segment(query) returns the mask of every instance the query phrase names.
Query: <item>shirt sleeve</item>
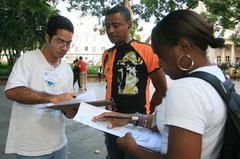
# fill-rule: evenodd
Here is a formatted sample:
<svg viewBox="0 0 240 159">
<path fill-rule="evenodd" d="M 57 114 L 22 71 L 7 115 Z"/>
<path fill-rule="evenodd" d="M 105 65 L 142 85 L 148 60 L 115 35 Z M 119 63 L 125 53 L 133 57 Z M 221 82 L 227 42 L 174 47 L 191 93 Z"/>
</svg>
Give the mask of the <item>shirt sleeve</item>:
<svg viewBox="0 0 240 159">
<path fill-rule="evenodd" d="M 9 89 L 14 88 L 19 86 L 23 86 L 28 87 L 29 83 L 30 74 L 32 67 L 30 62 L 33 60 L 28 60 L 26 55 L 22 55 L 16 62 L 14 65 L 10 75 L 8 79 L 6 87 L 5 86 L 5 91 Z"/>
<path fill-rule="evenodd" d="M 136 42 L 133 44 L 135 49 L 140 55 L 144 61 L 146 65 L 148 73 L 150 74 L 156 70 L 157 69 L 159 69 L 159 60 L 157 56 L 153 51 L 150 45 L 142 43 L 138 43 Z"/>
<path fill-rule="evenodd" d="M 165 124 L 166 125 L 171 125 L 186 129 L 200 134 L 203 134 L 207 123 L 206 110 L 204 106 L 206 103 L 196 90 L 189 88 L 191 87 L 174 84 L 167 92 L 166 99 Z"/>
<path fill-rule="evenodd" d="M 149 74 L 160 68 L 159 64 L 159 60 L 156 54 L 152 52 L 151 58 L 149 63 L 148 64 L 148 70 Z"/>
</svg>

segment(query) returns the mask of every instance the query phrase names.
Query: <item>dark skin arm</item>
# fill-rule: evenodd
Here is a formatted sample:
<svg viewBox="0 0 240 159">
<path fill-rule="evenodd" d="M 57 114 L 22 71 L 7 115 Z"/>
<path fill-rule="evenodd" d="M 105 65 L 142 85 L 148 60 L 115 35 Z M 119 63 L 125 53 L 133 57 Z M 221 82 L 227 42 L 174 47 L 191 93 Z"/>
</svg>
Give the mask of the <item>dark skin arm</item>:
<svg viewBox="0 0 240 159">
<path fill-rule="evenodd" d="M 38 92 L 26 87 L 22 86 L 18 87 L 16 87 L 8 90 L 6 91 L 5 92 L 7 98 L 14 101 L 25 104 L 37 104 L 50 103 L 54 103 L 54 104 L 65 101 L 75 98 L 76 94 L 72 93 L 65 93 L 57 95 L 54 95 L 43 92 Z M 70 118 L 74 117 L 75 113 L 76 115 L 76 110 L 71 110 L 71 109 L 66 112 L 66 113 L 69 117 Z"/>
<path fill-rule="evenodd" d="M 162 98 L 166 96 L 167 85 L 166 81 L 165 74 L 162 69 L 159 69 L 150 74 L 150 77 L 153 85 L 155 89 L 155 90 L 152 96 L 150 103 L 150 113 L 153 113 L 155 109 L 155 107 L 161 103 L 162 102 Z"/>
<path fill-rule="evenodd" d="M 129 133 L 123 137 L 118 139 L 117 142 L 119 146 L 122 150 L 131 154 L 134 158 L 139 159 L 194 159 L 199 159 L 201 155 L 202 137 L 202 135 L 193 132 L 185 129 L 174 126 L 169 126 L 168 147 L 168 151 L 166 155 L 162 155 L 158 153 L 149 151 L 140 147 L 136 144 L 136 142 L 130 133 Z M 108 128 L 113 128 L 119 126 L 125 125 L 131 121 L 128 119 L 121 119 L 107 118 L 108 116 L 125 117 L 130 117 L 135 115 L 133 114 L 126 114 L 114 112 L 105 112 L 107 113 L 102 113 L 102 114 L 93 118 L 93 121 L 109 121 Z M 150 128 L 151 123 L 152 122 L 148 123 L 147 127 Z"/>
<path fill-rule="evenodd" d="M 104 121 L 108 121 L 108 125 L 107 126 L 108 128 L 112 128 L 120 126 L 126 125 L 132 121 L 130 119 L 126 119 L 110 118 L 106 118 L 109 117 L 131 117 L 135 115 L 136 114 L 127 114 L 115 112 L 106 112 L 104 113 L 103 113 L 99 115 L 94 117 L 92 120 L 94 122 L 100 121 L 100 122 Z"/>
<path fill-rule="evenodd" d="M 118 139 L 117 142 L 120 148 L 126 152 L 130 153 L 134 158 L 139 159 L 147 159 L 145 158 L 152 159 L 200 159 L 201 154 L 202 136 L 199 134 L 177 127 L 173 126 L 169 126 L 168 151 L 166 155 L 162 155 L 158 153 L 149 151 L 144 149 L 143 148 L 138 146 L 133 138 L 130 133 L 127 134 L 123 137 Z"/>
<path fill-rule="evenodd" d="M 95 116 L 92 120 L 93 122 L 102 121 L 108 121 L 108 125 L 107 126 L 108 128 L 112 128 L 120 126 L 127 125 L 128 123 L 132 123 L 133 125 L 133 121 L 131 119 L 127 119 L 115 118 L 114 117 L 126 117 L 130 118 L 136 115 L 134 114 L 127 114 L 115 112 L 106 112 L 101 114 L 97 116 Z M 152 115 L 148 115 L 147 120 L 146 126 L 141 119 L 141 123 L 139 120 L 138 126 L 142 127 L 147 126 L 145 127 L 153 131 L 158 131 L 157 127 L 156 126 L 152 127 L 152 119 L 153 121 Z M 107 118 L 109 117 L 113 117 L 114 118 Z"/>
</svg>

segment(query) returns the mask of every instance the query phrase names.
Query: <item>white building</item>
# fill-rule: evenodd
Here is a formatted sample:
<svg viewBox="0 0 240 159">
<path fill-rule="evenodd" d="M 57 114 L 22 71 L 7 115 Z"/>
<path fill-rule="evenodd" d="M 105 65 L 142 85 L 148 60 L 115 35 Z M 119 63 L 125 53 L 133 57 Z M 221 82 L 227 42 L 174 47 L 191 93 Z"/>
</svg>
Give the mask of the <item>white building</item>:
<svg viewBox="0 0 240 159">
<path fill-rule="evenodd" d="M 74 59 L 79 58 L 79 56 L 82 56 L 84 60 L 85 61 L 89 64 L 91 64 L 95 65 L 101 62 L 101 57 L 104 50 L 109 48 L 113 46 L 113 45 L 109 40 L 106 34 L 102 35 L 101 36 L 98 30 L 95 31 L 94 29 L 98 23 L 98 19 L 96 17 L 86 16 L 80 16 L 74 20 L 74 34 L 72 43 L 68 53 L 67 54 L 64 59 L 68 64 L 72 63 Z"/>
<path fill-rule="evenodd" d="M 208 51 L 208 55 L 207 53 L 210 62 L 213 63 L 218 64 L 222 63 L 239 64 L 240 62 L 240 49 L 234 45 L 235 44 L 231 41 L 227 40 L 225 42 L 225 47 L 220 49 L 213 49 L 209 48 Z"/>
</svg>

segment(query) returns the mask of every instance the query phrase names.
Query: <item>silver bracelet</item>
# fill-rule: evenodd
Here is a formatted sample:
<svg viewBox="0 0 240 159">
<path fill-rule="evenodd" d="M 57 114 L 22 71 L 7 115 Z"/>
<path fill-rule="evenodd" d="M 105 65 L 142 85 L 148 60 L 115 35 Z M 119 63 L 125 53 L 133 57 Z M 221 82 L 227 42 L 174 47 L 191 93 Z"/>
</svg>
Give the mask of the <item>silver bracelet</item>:
<svg viewBox="0 0 240 159">
<path fill-rule="evenodd" d="M 143 127 L 147 128 L 145 127 L 147 127 L 148 118 L 147 114 L 144 119 L 144 123 Z"/>
</svg>

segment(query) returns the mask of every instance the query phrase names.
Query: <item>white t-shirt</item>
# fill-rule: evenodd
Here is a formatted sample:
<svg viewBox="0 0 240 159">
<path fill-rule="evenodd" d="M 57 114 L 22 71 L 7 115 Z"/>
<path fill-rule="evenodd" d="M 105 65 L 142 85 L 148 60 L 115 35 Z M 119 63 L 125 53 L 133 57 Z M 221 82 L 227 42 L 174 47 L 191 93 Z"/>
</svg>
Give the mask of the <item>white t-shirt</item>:
<svg viewBox="0 0 240 159">
<path fill-rule="evenodd" d="M 49 154 L 62 148 L 67 144 L 67 140 L 65 134 L 65 125 L 62 113 L 60 111 L 52 110 L 38 109 L 44 104 L 34 105 L 27 105 L 16 102 L 13 102 L 12 112 L 10 120 L 9 130 L 7 140 L 5 152 L 8 153 L 16 153 L 20 155 L 31 156 L 37 156 L 47 154 Z M 20 86 L 25 86 L 34 90 L 41 92 L 47 92 L 53 94 L 57 94 L 69 92 L 72 92 L 73 74 L 71 68 L 65 63 L 63 61 L 56 67 L 50 65 L 40 50 L 35 50 L 24 53 L 16 62 L 10 75 L 6 86 L 5 91 L 12 88 Z"/>
<path fill-rule="evenodd" d="M 161 153 L 167 153 L 168 138 L 168 134 L 169 128 L 167 125 L 171 125 L 186 129 L 202 135 L 202 146 L 201 159 L 216 159 L 221 147 L 222 143 L 223 136 L 224 130 L 224 126 L 226 119 L 226 107 L 224 102 L 217 92 L 210 84 L 202 80 L 202 79 L 189 77 L 175 80 L 173 84 L 168 88 L 166 96 L 161 105 L 156 108 L 156 120 L 158 128 L 162 136 L 162 142 Z M 221 70 L 216 66 L 208 66 L 199 68 L 194 71 L 204 71 L 213 74 L 218 77 L 222 81 L 226 80 Z"/>
</svg>

